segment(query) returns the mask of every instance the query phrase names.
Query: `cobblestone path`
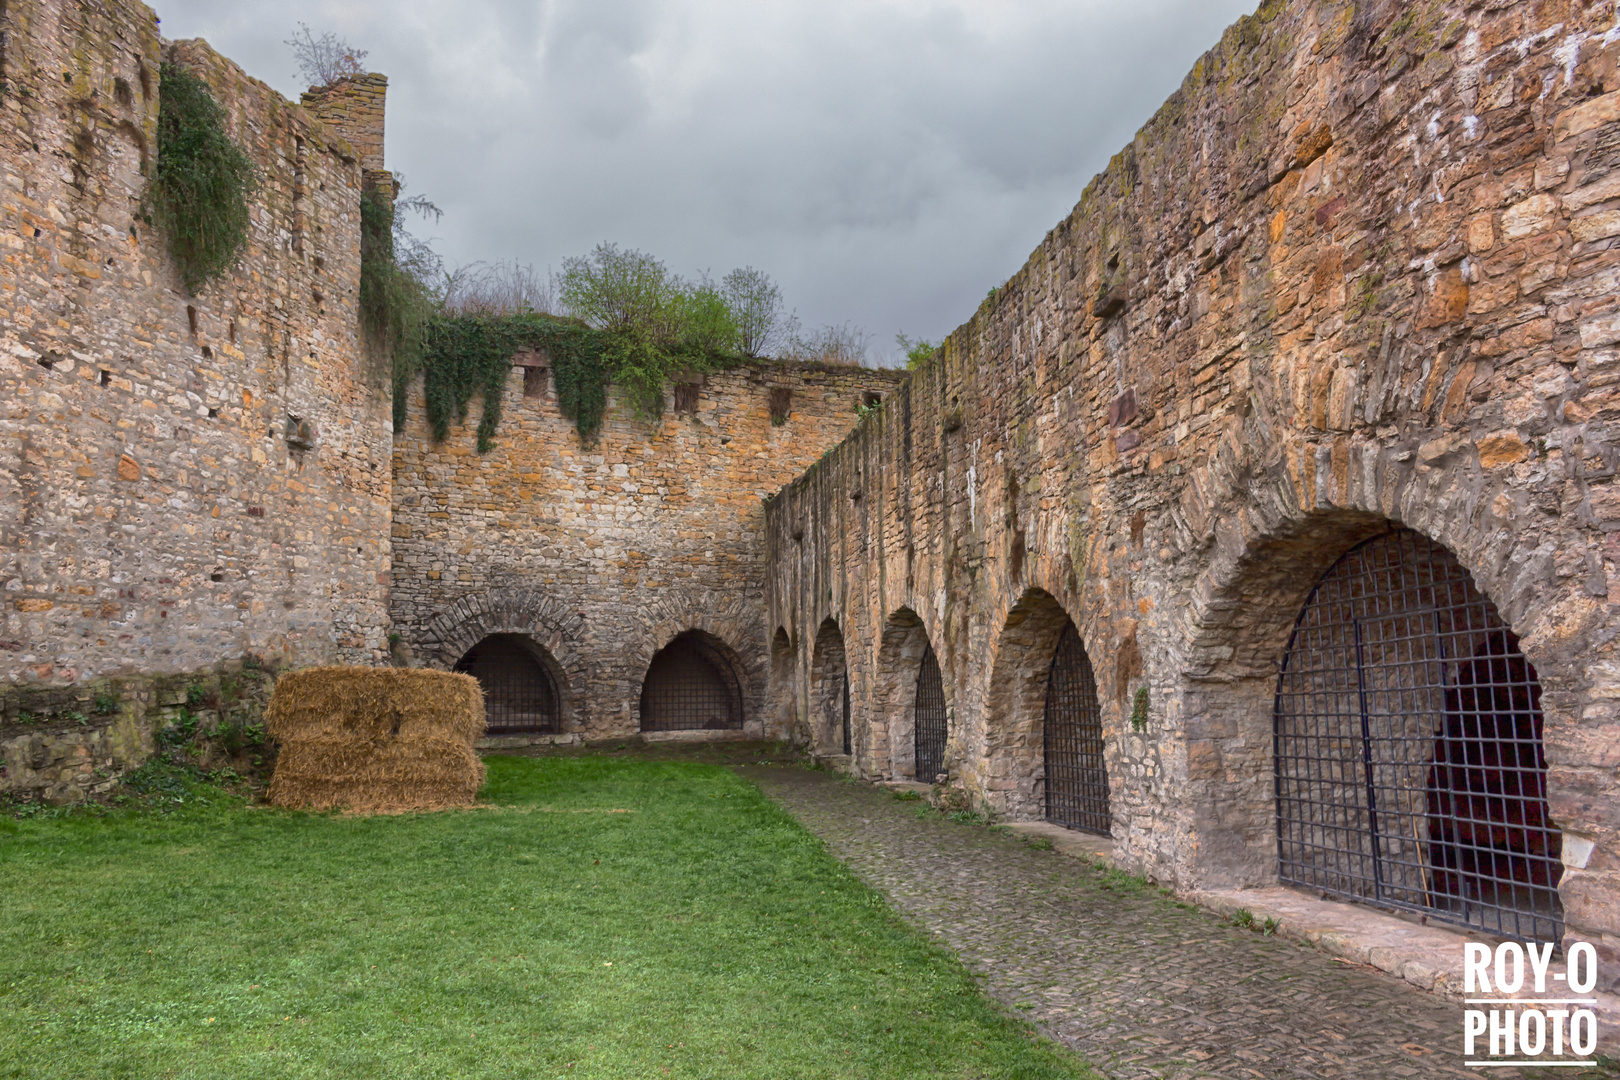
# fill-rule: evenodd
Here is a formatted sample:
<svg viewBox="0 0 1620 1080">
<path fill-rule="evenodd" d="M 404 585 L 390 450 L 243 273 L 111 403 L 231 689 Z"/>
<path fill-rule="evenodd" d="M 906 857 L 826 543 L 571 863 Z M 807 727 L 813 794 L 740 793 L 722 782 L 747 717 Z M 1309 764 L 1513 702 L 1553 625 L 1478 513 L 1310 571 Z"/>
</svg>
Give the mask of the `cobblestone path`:
<svg viewBox="0 0 1620 1080">
<path fill-rule="evenodd" d="M 829 845 L 831 851 L 917 923 L 955 950 L 993 996 L 1031 1018 L 1055 1039 L 1075 1049 L 1106 1076 L 1124 1078 L 1377 1078 L 1516 1077 L 1521 1069 L 1462 1069 L 1462 1008 L 1375 971 L 1335 960 L 1315 950 L 1239 928 L 1081 860 L 1034 848 L 1009 834 L 939 818 L 917 802 L 898 802 L 887 790 L 800 768 L 769 767 L 739 769 Z M 1564 1076 L 1612 1076 L 1608 1071 L 1557 1069 Z"/>
</svg>

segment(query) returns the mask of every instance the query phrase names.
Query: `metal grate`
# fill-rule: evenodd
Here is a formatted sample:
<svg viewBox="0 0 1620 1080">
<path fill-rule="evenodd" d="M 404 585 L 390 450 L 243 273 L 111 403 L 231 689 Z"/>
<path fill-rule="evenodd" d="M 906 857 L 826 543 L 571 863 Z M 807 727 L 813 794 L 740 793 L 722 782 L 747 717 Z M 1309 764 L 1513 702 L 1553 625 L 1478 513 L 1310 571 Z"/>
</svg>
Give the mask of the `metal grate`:
<svg viewBox="0 0 1620 1080">
<path fill-rule="evenodd" d="M 494 635 L 479 642 L 458 661 L 453 670 L 473 675 L 479 681 L 484 694 L 488 735 L 520 733 L 555 733 L 561 730 L 561 711 L 558 691 L 551 674 L 515 635 Z"/>
<path fill-rule="evenodd" d="M 1111 827 L 1101 714 L 1093 669 L 1076 629 L 1071 622 L 1061 636 L 1050 668 L 1043 723 L 1044 736 L 1046 816 L 1049 821 L 1071 828 L 1111 836 Z"/>
<path fill-rule="evenodd" d="M 1409 910 L 1513 938 L 1556 943 L 1562 934 L 1560 833 L 1548 824 L 1539 683 L 1516 638 L 1453 555 L 1421 534 L 1402 528 L 1355 547 L 1324 575 L 1304 605 L 1288 648 L 1275 699 L 1275 747 L 1280 873 L 1282 881 L 1379 905 Z"/>
<path fill-rule="evenodd" d="M 846 755 L 852 754 L 851 702 L 849 678 L 847 668 L 842 675 L 842 752 Z"/>
<path fill-rule="evenodd" d="M 644 680 L 641 697 L 641 729 L 647 731 L 708 730 L 740 729 L 743 725 L 740 689 L 728 663 L 716 648 L 691 632 L 677 637 L 653 658 Z"/>
<path fill-rule="evenodd" d="M 947 722 L 941 671 L 931 644 L 926 648 L 920 665 L 914 707 L 914 778 L 922 783 L 933 783 L 938 775 L 944 772 L 943 758 L 947 734 Z"/>
</svg>

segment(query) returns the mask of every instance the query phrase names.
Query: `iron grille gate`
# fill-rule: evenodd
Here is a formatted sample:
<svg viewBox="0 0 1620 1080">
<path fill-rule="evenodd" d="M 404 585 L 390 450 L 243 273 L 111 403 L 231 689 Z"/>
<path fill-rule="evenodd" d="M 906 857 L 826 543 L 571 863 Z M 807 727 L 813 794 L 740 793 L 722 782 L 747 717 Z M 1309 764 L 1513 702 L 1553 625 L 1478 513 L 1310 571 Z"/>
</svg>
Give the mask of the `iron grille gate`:
<svg viewBox="0 0 1620 1080">
<path fill-rule="evenodd" d="M 740 689 L 727 661 L 713 646 L 694 634 L 684 634 L 677 637 L 653 658 L 644 680 L 641 697 L 641 727 L 643 731 L 714 730 L 738 729 L 743 727 Z"/>
<path fill-rule="evenodd" d="M 1071 828 L 1111 836 L 1111 828 L 1101 715 L 1093 669 L 1076 629 L 1071 622 L 1061 636 L 1050 668 L 1043 723 L 1046 814 L 1047 820 Z"/>
<path fill-rule="evenodd" d="M 938 775 L 944 772 L 943 759 L 947 733 L 947 721 L 941 671 L 931 644 L 925 650 L 919 669 L 914 709 L 914 778 L 920 782 L 933 783 Z"/>
<path fill-rule="evenodd" d="M 847 669 L 842 673 L 841 684 L 842 710 L 842 753 L 849 756 L 852 752 L 851 709 L 850 687 Z"/>
<path fill-rule="evenodd" d="M 1400 529 L 1355 547 L 1322 577 L 1301 612 L 1286 654 L 1274 704 L 1280 878 L 1285 882 L 1528 940 L 1557 942 L 1562 934 L 1560 833 L 1548 825 L 1539 683 L 1514 634 L 1450 552 L 1415 531 Z"/>
<path fill-rule="evenodd" d="M 453 670 L 473 675 L 483 688 L 486 714 L 486 733 L 490 735 L 521 733 L 555 733 L 560 731 L 561 710 L 557 688 L 549 672 L 520 642 L 510 635 L 494 635 L 479 642 L 458 661 Z"/>
</svg>

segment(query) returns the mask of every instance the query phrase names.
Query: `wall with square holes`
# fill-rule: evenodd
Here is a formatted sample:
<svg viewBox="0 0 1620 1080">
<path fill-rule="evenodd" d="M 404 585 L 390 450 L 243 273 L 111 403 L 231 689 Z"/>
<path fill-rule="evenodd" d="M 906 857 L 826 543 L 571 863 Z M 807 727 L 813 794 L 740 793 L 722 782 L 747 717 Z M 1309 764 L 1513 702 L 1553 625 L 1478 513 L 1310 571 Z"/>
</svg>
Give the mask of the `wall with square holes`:
<svg viewBox="0 0 1620 1080">
<path fill-rule="evenodd" d="M 526 353 L 514 358 L 494 450 L 481 456 L 475 450 L 476 411 L 437 445 L 427 424 L 420 380 L 413 388 L 407 426 L 395 442 L 392 611 L 404 661 L 449 667 L 487 633 L 521 633 L 548 649 L 564 676 L 565 730 L 599 738 L 637 732 L 641 680 L 653 655 L 683 630 L 703 630 L 726 643 L 744 691 L 749 732 L 786 735 L 790 721 L 766 694 L 770 631 L 764 620 L 762 551 L 765 500 L 850 432 L 868 395 L 888 396 L 903 382 L 906 373 L 809 364 L 751 363 L 675 384 L 667 390 L 663 420 L 647 426 L 611 403 L 599 439 L 586 445 L 561 413 L 545 359 Z"/>
<path fill-rule="evenodd" d="M 132 0 L 80 5 L 11 0 L 4 6 L 0 104 L 0 729 L 14 727 L 33 690 L 54 701 L 61 690 L 119 678 L 205 672 L 259 657 L 268 663 L 375 662 L 386 656 L 391 440 L 387 371 L 367 359 L 356 336 L 361 160 L 341 132 L 249 76 L 200 41 L 165 42 L 152 9 Z M 162 237 L 136 215 L 155 152 L 160 63 L 182 63 L 207 80 L 229 117 L 229 129 L 262 171 L 248 248 L 233 272 L 190 297 L 179 281 Z M 363 133 L 380 147 L 379 76 L 364 84 Z M 32 710 L 31 736 L 49 729 L 52 715 Z"/>
</svg>

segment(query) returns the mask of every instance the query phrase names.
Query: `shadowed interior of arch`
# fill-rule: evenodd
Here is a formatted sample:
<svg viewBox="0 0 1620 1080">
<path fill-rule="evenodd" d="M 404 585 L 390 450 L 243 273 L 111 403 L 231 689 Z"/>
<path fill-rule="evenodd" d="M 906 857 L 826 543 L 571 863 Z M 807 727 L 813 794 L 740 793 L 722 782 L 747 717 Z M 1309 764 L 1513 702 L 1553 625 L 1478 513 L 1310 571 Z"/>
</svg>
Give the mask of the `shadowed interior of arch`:
<svg viewBox="0 0 1620 1080">
<path fill-rule="evenodd" d="M 729 649 L 718 639 L 696 630 L 678 635 L 652 658 L 645 676 L 640 699 L 642 731 L 719 730 L 740 729 L 744 726 L 742 694 Z"/>
<path fill-rule="evenodd" d="M 828 753 L 851 754 L 853 747 L 853 736 L 849 677 L 843 635 L 836 621 L 830 617 L 823 621 L 817 633 L 812 660 L 812 741 L 819 752 Z"/>
<path fill-rule="evenodd" d="M 1277 683 L 1274 723 L 1280 879 L 1335 895 L 1410 910 L 1510 937 L 1555 942 L 1562 936 L 1560 833 L 1549 823 L 1539 679 L 1511 630 L 1450 551 L 1414 530 L 1396 528 L 1352 548 L 1322 576 L 1301 611 Z"/>
<path fill-rule="evenodd" d="M 1042 725 L 1045 774 L 1045 810 L 1047 820 L 1071 828 L 1107 836 L 1112 833 L 1100 703 L 1092 665 L 1074 624 L 1067 621 L 1049 667 Z"/>
<path fill-rule="evenodd" d="M 474 675 L 484 692 L 487 735 L 561 732 L 562 710 L 558 682 L 551 669 L 555 664 L 541 645 L 520 634 L 496 634 L 485 637 L 465 653 L 454 666 L 455 671 Z"/>
<path fill-rule="evenodd" d="M 1101 703 L 1093 666 L 1075 622 L 1055 596 L 1040 587 L 1029 587 L 1006 615 L 998 641 L 987 702 L 987 760 L 983 794 L 992 811 L 1013 820 L 1046 820 L 1068 827 L 1107 836 L 1112 834 Z"/>
<path fill-rule="evenodd" d="M 856 739 L 870 738 L 877 770 L 895 779 L 909 778 L 932 784 L 943 768 L 943 755 L 947 740 L 949 716 L 945 699 L 942 674 L 923 621 L 912 609 L 902 607 L 887 618 L 881 640 L 875 676 L 871 681 L 871 710 L 863 713 L 865 732 L 857 724 Z"/>
</svg>

